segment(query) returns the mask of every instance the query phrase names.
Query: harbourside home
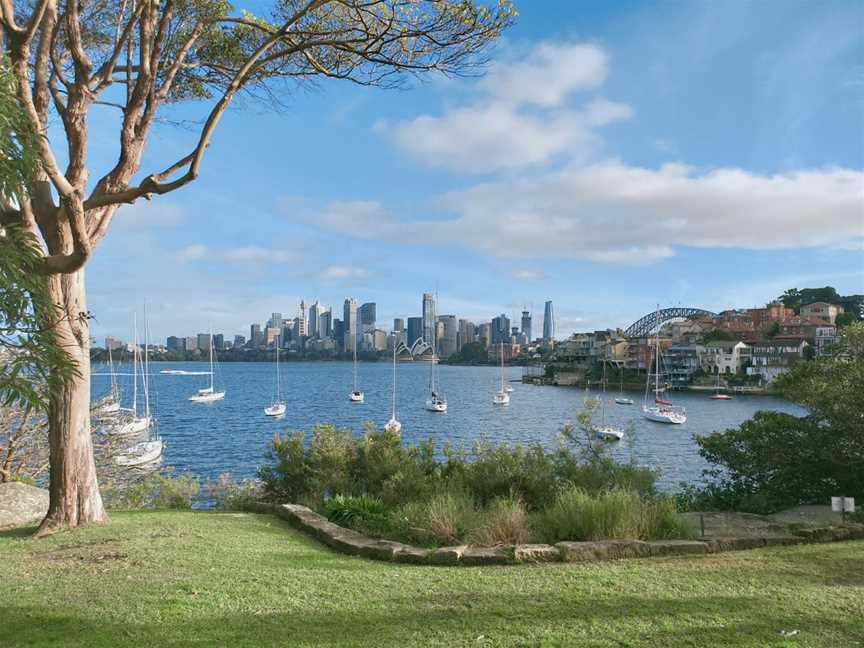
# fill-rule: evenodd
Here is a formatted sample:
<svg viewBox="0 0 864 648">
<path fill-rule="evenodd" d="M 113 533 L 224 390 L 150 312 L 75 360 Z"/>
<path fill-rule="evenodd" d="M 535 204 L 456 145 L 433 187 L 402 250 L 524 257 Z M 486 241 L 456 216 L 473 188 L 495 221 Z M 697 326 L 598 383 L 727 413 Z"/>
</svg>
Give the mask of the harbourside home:
<svg viewBox="0 0 864 648">
<path fill-rule="evenodd" d="M 773 322 L 779 322 L 795 316 L 795 311 L 779 302 L 772 302 L 767 304 L 764 308 L 754 308 L 747 311 L 752 319 L 755 330 L 761 329 Z"/>
<path fill-rule="evenodd" d="M 821 326 L 816 327 L 814 335 L 814 342 L 815 352 L 817 356 L 830 355 L 831 347 L 837 343 L 839 339 L 834 325 L 825 324 Z"/>
<path fill-rule="evenodd" d="M 703 336 L 715 328 L 710 318 L 702 318 L 698 319 L 689 319 L 679 322 L 673 322 L 669 327 L 672 340 L 674 345 L 692 345 L 701 342 Z"/>
<path fill-rule="evenodd" d="M 693 373 L 700 369 L 705 346 L 697 344 L 671 345 L 665 352 L 665 362 L 669 379 L 673 386 L 687 386 Z"/>
<path fill-rule="evenodd" d="M 627 369 L 645 370 L 652 366 L 655 353 L 655 347 L 656 341 L 654 336 L 644 336 L 627 339 L 627 346 L 626 357 L 624 364 Z M 672 344 L 672 340 L 661 338 L 660 341 L 661 352 L 665 353 L 665 349 L 668 349 Z"/>
<path fill-rule="evenodd" d="M 817 317 L 805 316 L 790 317 L 779 324 L 779 334 L 784 335 L 799 335 L 809 339 L 814 338 L 817 327 L 828 325 L 828 322 Z"/>
<path fill-rule="evenodd" d="M 835 325 L 837 315 L 844 312 L 844 308 L 839 305 L 832 304 L 825 302 L 815 302 L 813 303 L 801 306 L 800 311 L 801 317 L 811 317 Z"/>
<path fill-rule="evenodd" d="M 803 339 L 776 339 L 764 341 L 755 341 L 750 344 L 745 356 L 749 365 L 747 369 L 747 375 L 759 375 L 765 383 L 770 382 L 780 375 L 788 371 L 798 362 L 803 360 L 805 356 L 805 349 L 810 345 Z"/>
<path fill-rule="evenodd" d="M 703 369 L 708 373 L 736 374 L 741 369 L 744 363 L 744 351 L 748 348 L 744 342 L 736 341 L 712 341 L 705 344 L 701 362 Z"/>
</svg>

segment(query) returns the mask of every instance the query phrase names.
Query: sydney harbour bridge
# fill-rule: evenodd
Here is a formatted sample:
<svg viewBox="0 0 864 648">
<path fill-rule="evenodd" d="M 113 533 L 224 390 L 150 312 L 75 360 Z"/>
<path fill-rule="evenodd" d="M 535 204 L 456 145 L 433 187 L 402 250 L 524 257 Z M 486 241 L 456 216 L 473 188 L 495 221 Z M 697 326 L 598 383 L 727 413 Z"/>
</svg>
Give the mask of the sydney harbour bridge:
<svg viewBox="0 0 864 648">
<path fill-rule="evenodd" d="M 623 333 L 628 337 L 640 337 L 648 335 L 656 331 L 664 324 L 669 321 L 685 319 L 695 316 L 715 316 L 715 313 L 703 309 L 683 307 L 676 307 L 672 308 L 667 308 L 652 312 L 644 316 L 628 327 Z"/>
</svg>

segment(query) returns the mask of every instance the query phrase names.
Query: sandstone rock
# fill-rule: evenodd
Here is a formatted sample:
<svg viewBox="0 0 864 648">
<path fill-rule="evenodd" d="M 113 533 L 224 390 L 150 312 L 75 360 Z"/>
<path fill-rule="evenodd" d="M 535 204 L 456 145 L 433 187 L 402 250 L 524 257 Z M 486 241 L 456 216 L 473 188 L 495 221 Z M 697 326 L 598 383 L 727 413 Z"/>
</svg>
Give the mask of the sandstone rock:
<svg viewBox="0 0 864 648">
<path fill-rule="evenodd" d="M 626 558 L 646 557 L 652 554 L 648 543 L 636 540 L 603 540 L 601 541 L 575 542 L 560 542 L 555 545 L 561 553 L 563 560 L 570 562 L 587 562 Z"/>
<path fill-rule="evenodd" d="M 404 547 L 395 549 L 393 555 L 393 560 L 398 563 L 419 564 L 425 564 L 429 562 L 429 558 L 432 551 L 408 545 L 403 545 Z"/>
<path fill-rule="evenodd" d="M 749 550 L 764 547 L 765 543 L 764 537 L 759 537 L 747 536 L 745 537 L 729 537 L 713 538 L 705 541 L 708 547 L 708 553 L 716 553 L 730 551 Z"/>
<path fill-rule="evenodd" d="M 471 566 L 494 565 L 506 564 L 510 562 L 510 556 L 508 551 L 504 548 L 488 547 L 469 547 L 462 552 L 461 559 L 461 564 Z"/>
<path fill-rule="evenodd" d="M 647 543 L 650 547 L 650 556 L 657 556 L 688 555 L 693 554 L 708 554 L 708 546 L 707 542 L 687 540 L 663 540 L 661 541 L 652 541 Z"/>
<path fill-rule="evenodd" d="M 464 544 L 459 546 L 450 546 L 437 549 L 429 555 L 429 560 L 430 564 L 443 565 L 455 565 L 459 564 L 463 553 L 468 547 Z"/>
<path fill-rule="evenodd" d="M 547 544 L 523 544 L 519 545 L 515 545 L 512 550 L 513 558 L 516 562 L 553 562 L 561 560 L 561 554 L 558 548 Z"/>
<path fill-rule="evenodd" d="M 773 546 L 785 546 L 801 544 L 805 541 L 801 537 L 789 535 L 787 536 L 779 536 L 768 536 L 764 538 L 766 546 L 770 547 Z"/>
<path fill-rule="evenodd" d="M 49 494 L 47 490 L 19 482 L 12 482 L 8 483 L 0 483 L 0 530 L 36 523 L 40 522 L 47 512 L 49 501 Z"/>
</svg>

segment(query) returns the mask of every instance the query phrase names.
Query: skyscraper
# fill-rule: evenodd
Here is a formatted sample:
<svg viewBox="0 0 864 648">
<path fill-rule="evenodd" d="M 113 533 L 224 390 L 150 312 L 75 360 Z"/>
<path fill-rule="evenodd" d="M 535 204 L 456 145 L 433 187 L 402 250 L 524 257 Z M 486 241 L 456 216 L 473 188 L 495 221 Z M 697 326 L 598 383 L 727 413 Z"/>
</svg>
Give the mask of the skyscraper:
<svg viewBox="0 0 864 648">
<path fill-rule="evenodd" d="M 407 329 L 406 346 L 411 347 L 419 339 L 423 338 L 423 321 L 422 317 L 409 317 L 407 320 Z"/>
<path fill-rule="evenodd" d="M 376 322 L 376 305 L 373 301 L 372 303 L 364 303 L 359 309 L 359 313 L 360 325 L 362 332 L 366 333 L 369 332 L 374 331 Z"/>
<path fill-rule="evenodd" d="M 521 331 L 526 337 L 529 342 L 532 338 L 532 319 L 529 311 L 523 309 L 521 319 Z"/>
<path fill-rule="evenodd" d="M 308 334 L 308 328 L 307 311 L 305 301 L 301 299 L 298 316 L 295 320 L 298 324 L 295 328 L 299 337 L 306 337 Z"/>
<path fill-rule="evenodd" d="M 250 324 L 250 333 L 249 342 L 251 347 L 255 348 L 263 343 L 263 335 L 262 330 L 260 324 Z"/>
<path fill-rule="evenodd" d="M 452 315 L 442 315 L 437 320 L 442 323 L 442 335 L 438 340 L 439 354 L 443 359 L 449 357 L 457 352 L 457 344 L 458 322 L 457 318 Z"/>
<path fill-rule="evenodd" d="M 197 336 L 197 348 L 208 353 L 211 345 L 211 334 L 198 333 Z"/>
<path fill-rule="evenodd" d="M 168 351 L 175 352 L 183 351 L 183 339 L 175 336 L 169 336 L 166 341 L 166 347 Z"/>
<path fill-rule="evenodd" d="M 401 318 L 394 318 L 393 329 L 394 332 L 396 332 L 404 330 L 404 320 Z"/>
<path fill-rule="evenodd" d="M 213 344 L 214 350 L 219 351 L 224 350 L 225 346 L 224 334 L 220 334 L 213 335 Z"/>
<path fill-rule="evenodd" d="M 329 307 L 321 313 L 319 319 L 319 328 L 318 330 L 319 338 L 328 339 L 333 337 L 333 320 L 332 311 Z"/>
<path fill-rule="evenodd" d="M 433 293 L 423 293 L 422 306 L 422 322 L 423 330 L 422 334 L 424 342 L 429 345 L 432 345 L 434 337 L 434 328 L 436 319 L 435 312 L 435 301 Z"/>
<path fill-rule="evenodd" d="M 511 331 L 509 318 L 504 314 L 492 319 L 491 328 L 492 344 L 497 344 L 510 341 Z"/>
<path fill-rule="evenodd" d="M 487 348 L 491 347 L 492 341 L 492 323 L 481 323 L 478 328 L 478 340 Z"/>
<path fill-rule="evenodd" d="M 554 313 L 552 301 L 545 301 L 543 328 L 543 338 L 547 340 L 553 340 L 555 335 L 554 324 Z"/>
<path fill-rule="evenodd" d="M 324 307 L 316 300 L 310 307 L 309 309 L 307 333 L 310 338 L 315 339 L 322 337 L 321 319 L 325 311 Z"/>
<path fill-rule="evenodd" d="M 358 307 L 355 299 L 351 298 L 345 300 L 343 307 L 343 325 L 344 329 L 343 344 L 343 351 L 349 352 L 353 350 L 358 329 L 357 315 Z"/>
<path fill-rule="evenodd" d="M 246 342 L 245 336 L 241 335 L 234 335 L 233 349 L 238 349 L 244 346 Z"/>
<path fill-rule="evenodd" d="M 475 326 L 473 322 L 461 319 L 459 321 L 459 328 L 457 336 L 457 352 L 461 351 L 463 347 L 467 344 L 473 343 L 475 340 Z"/>
<path fill-rule="evenodd" d="M 271 317 L 266 324 L 267 328 L 272 327 L 281 328 L 283 324 L 283 318 L 281 313 L 271 313 Z"/>
</svg>

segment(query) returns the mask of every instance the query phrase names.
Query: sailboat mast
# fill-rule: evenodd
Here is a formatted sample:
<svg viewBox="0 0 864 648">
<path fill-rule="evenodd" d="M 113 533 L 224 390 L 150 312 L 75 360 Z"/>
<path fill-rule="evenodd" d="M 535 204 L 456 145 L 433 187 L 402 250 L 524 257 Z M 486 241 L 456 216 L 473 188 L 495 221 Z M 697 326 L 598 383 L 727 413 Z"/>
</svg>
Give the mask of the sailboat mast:
<svg viewBox="0 0 864 648">
<path fill-rule="evenodd" d="M 356 392 L 358 391 L 357 386 L 357 340 L 356 329 L 353 338 L 353 391 Z"/>
<path fill-rule="evenodd" d="M 277 388 L 277 402 L 281 402 L 281 385 L 279 365 L 279 345 L 277 339 L 276 352 L 276 366 Z"/>
<path fill-rule="evenodd" d="M 396 394 L 396 357 L 397 359 L 396 350 L 396 342 L 394 338 L 393 363 L 393 372 L 392 405 L 392 417 L 395 421 Z"/>
<path fill-rule="evenodd" d="M 659 398 L 660 390 L 659 386 L 660 368 L 660 353 L 659 334 L 660 330 L 658 321 L 658 327 L 655 338 L 656 360 L 655 389 L 655 400 Z M 657 309 L 657 320 L 659 320 L 659 303 Z"/>
<path fill-rule="evenodd" d="M 503 352 L 504 348 L 504 344 L 502 341 L 501 346 L 501 391 L 504 392 L 504 354 Z"/>
<path fill-rule="evenodd" d="M 215 387 L 214 382 L 213 356 L 213 334 L 211 329 L 209 340 L 209 353 L 210 375 L 211 376 L 210 383 L 210 389 L 211 393 L 213 392 Z"/>
<path fill-rule="evenodd" d="M 137 416 L 137 384 L 138 378 L 137 374 L 138 366 L 138 343 L 137 320 L 137 313 L 133 315 L 133 388 L 132 407 L 131 407 L 133 416 Z"/>
<path fill-rule="evenodd" d="M 144 311 L 144 360 L 142 376 L 142 383 L 144 390 L 144 397 L 145 401 L 144 412 L 144 417 L 149 418 L 150 414 L 149 393 L 149 364 L 148 343 L 149 339 L 148 330 L 148 324 L 146 306 L 145 302 Z"/>
</svg>

